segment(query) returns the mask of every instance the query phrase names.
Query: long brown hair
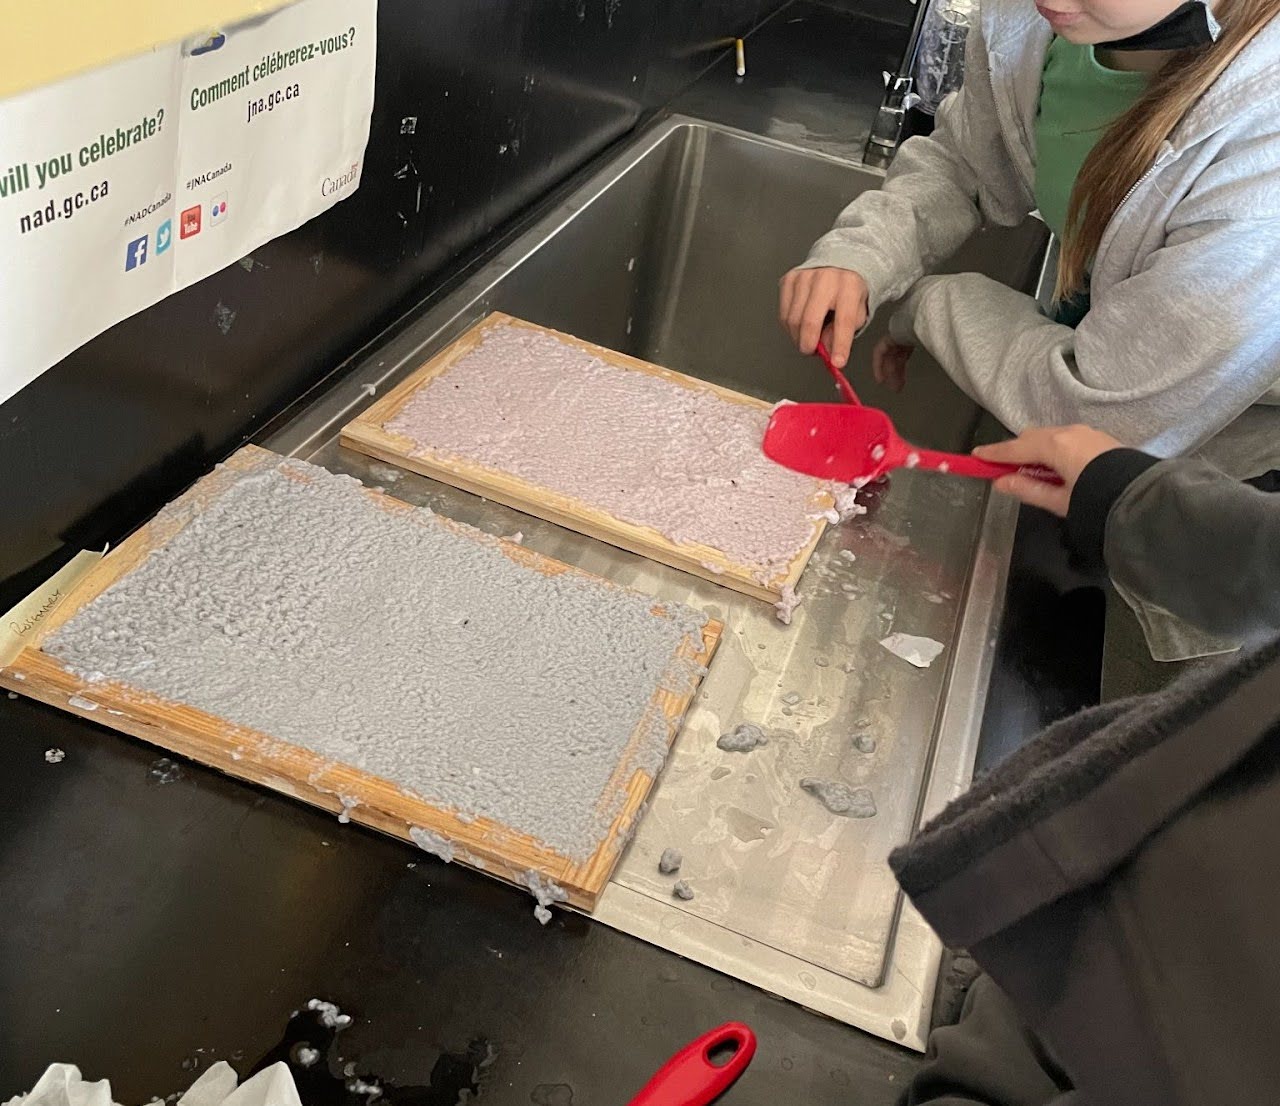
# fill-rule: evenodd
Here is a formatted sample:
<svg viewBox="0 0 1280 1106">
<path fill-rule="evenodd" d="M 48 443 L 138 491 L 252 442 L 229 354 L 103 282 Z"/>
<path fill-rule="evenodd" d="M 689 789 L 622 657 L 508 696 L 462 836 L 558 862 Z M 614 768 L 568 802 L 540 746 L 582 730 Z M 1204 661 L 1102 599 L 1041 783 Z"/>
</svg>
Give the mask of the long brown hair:
<svg viewBox="0 0 1280 1106">
<path fill-rule="evenodd" d="M 1218 0 L 1213 11 L 1223 30 L 1214 44 L 1180 50 L 1153 76 L 1144 94 L 1108 128 L 1086 159 L 1072 189 L 1058 264 L 1056 296 L 1063 301 L 1084 290 L 1087 273 L 1109 222 L 1129 192 L 1153 164 L 1160 148 L 1180 121 L 1251 40 L 1280 10 L 1280 0 Z"/>
</svg>

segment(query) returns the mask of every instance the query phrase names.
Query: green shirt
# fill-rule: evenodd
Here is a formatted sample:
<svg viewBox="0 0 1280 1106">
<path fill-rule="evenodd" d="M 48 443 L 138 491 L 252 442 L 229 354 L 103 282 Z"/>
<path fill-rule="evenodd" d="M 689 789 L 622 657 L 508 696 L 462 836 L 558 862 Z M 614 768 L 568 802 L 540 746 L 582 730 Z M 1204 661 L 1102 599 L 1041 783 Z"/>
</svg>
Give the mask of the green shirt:
<svg viewBox="0 0 1280 1106">
<path fill-rule="evenodd" d="M 1130 108 L 1147 87 L 1148 74 L 1109 70 L 1096 60 L 1092 46 L 1073 44 L 1058 36 L 1049 47 L 1043 72 L 1040 102 L 1035 125 L 1036 159 L 1035 198 L 1042 217 L 1053 233 L 1062 239 L 1071 191 L 1085 159 L 1110 124 Z"/>
<path fill-rule="evenodd" d="M 1111 70 L 1098 62 L 1091 45 L 1077 45 L 1059 37 L 1050 44 L 1042 76 L 1041 95 L 1035 125 L 1036 155 L 1035 195 L 1038 208 L 1047 225 L 1060 240 L 1063 236 L 1071 192 L 1085 159 L 1107 128 L 1135 102 L 1147 86 L 1148 74 Z M 1054 320 L 1075 327 L 1089 310 L 1088 289 L 1055 307 Z"/>
</svg>

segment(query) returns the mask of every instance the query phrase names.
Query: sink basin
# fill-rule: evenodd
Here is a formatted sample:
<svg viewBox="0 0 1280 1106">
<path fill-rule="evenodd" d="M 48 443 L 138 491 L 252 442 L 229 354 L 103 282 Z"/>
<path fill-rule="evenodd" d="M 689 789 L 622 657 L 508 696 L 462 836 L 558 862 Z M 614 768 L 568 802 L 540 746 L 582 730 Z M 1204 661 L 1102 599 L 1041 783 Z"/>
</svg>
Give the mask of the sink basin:
<svg viewBox="0 0 1280 1106">
<path fill-rule="evenodd" d="M 593 342 L 766 399 L 832 400 L 831 383 L 816 360 L 800 357 L 777 322 L 777 284 L 784 271 L 803 260 L 811 243 L 830 227 L 837 213 L 861 191 L 879 186 L 884 175 L 845 162 L 705 124 L 673 121 L 662 127 L 654 142 L 507 274 L 488 299 L 486 306 L 529 318 Z M 897 397 L 867 384 L 871 349 L 887 323 L 887 312 L 854 347 L 853 383 L 870 401 L 888 410 L 906 438 L 938 448 L 967 448 L 979 410 L 926 357 L 914 362 L 911 393 Z M 950 271 L 980 271 L 1028 291 L 1035 286 L 1044 257 L 1044 231 L 1037 223 L 1015 231 L 978 235 L 955 260 Z"/>
<path fill-rule="evenodd" d="M 379 485 L 400 497 L 495 533 L 521 531 L 528 546 L 625 584 L 700 607 L 727 624 L 725 639 L 652 798 L 650 810 L 595 914 L 596 919 L 907 1046 L 923 1048 L 942 947 L 898 892 L 884 857 L 969 783 L 1017 511 L 978 483 L 913 472 L 898 473 L 875 513 L 826 532 L 801 583 L 802 604 L 789 628 L 763 603 L 421 477 L 388 468 L 337 446 L 337 430 L 362 407 L 487 313 L 496 309 L 766 399 L 831 400 L 833 386 L 816 360 L 798 356 L 776 323 L 777 281 L 858 191 L 879 186 L 881 174 L 825 155 L 677 116 L 651 126 L 505 242 L 458 287 L 408 321 L 401 331 L 263 444 Z M 904 435 L 922 445 L 954 450 L 970 446 L 980 413 L 927 358 L 917 357 L 905 395 L 882 393 L 864 375 L 881 318 L 857 345 L 852 380 L 863 396 L 889 410 Z M 1044 230 L 1033 225 L 973 239 L 953 267 L 981 271 L 1030 291 L 1042 270 Z M 875 798 L 874 818 L 838 818 L 798 784 L 809 776 L 868 789 Z M 932 638 L 946 647 L 932 666 L 918 669 L 880 644 L 895 632 Z M 720 751 L 715 739 L 742 721 L 770 730 L 770 746 L 747 754 Z M 681 849 L 693 900 L 676 901 L 656 859 L 668 845 Z"/>
</svg>

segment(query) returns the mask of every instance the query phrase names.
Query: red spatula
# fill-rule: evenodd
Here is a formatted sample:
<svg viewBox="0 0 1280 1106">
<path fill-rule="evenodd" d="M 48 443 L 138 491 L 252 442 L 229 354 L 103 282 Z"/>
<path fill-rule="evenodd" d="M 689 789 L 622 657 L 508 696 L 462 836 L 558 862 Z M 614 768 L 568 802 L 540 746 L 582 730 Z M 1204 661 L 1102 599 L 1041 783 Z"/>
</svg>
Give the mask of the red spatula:
<svg viewBox="0 0 1280 1106">
<path fill-rule="evenodd" d="M 817 343 L 816 352 L 835 381 L 838 392 L 846 402 L 856 405 L 860 405 L 860 400 L 843 372 L 835 365 L 825 344 L 821 340 Z"/>
<path fill-rule="evenodd" d="M 863 406 L 806 403 L 781 405 L 772 415 L 763 441 L 763 453 L 778 463 L 804 474 L 843 483 L 866 482 L 898 467 L 919 468 L 988 480 L 1019 472 L 1050 483 L 1061 484 L 1061 478 L 1051 470 L 1038 466 L 1026 467 L 988 462 L 969 456 L 913 447 L 898 436 L 888 416 L 881 410 Z"/>
<path fill-rule="evenodd" d="M 631 1101 L 629 1106 L 708 1106 L 734 1083 L 750 1063 L 756 1050 L 756 1038 L 752 1030 L 743 1023 L 730 1022 L 697 1038 L 675 1054 Z M 724 1065 L 718 1066 L 711 1061 L 712 1052 L 727 1046 L 736 1046 L 736 1052 Z"/>
</svg>

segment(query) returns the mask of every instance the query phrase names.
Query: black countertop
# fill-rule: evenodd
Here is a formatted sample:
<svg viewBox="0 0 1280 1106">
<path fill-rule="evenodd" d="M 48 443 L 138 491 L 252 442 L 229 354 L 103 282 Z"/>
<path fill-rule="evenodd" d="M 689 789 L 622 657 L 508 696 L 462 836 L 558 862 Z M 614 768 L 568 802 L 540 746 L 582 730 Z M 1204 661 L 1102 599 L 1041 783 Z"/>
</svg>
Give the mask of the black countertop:
<svg viewBox="0 0 1280 1106">
<path fill-rule="evenodd" d="M 897 69 L 909 30 L 902 24 L 813 3 L 792 3 L 746 41 L 746 76 L 738 79 L 732 65 L 718 65 L 674 101 L 672 110 L 859 162 L 884 92 L 883 72 Z M 869 1 L 864 7 L 873 11 L 878 5 Z"/>
<path fill-rule="evenodd" d="M 0 900 L 6 905 L 0 957 L 0 1095 L 28 1088 L 51 1060 L 74 1062 L 92 1079 L 108 1076 L 119 1101 L 140 1102 L 183 1089 L 215 1059 L 227 1059 L 243 1074 L 271 1056 L 287 1032 L 290 1015 L 314 997 L 332 1001 L 355 1020 L 328 1051 L 332 1073 L 354 1061 L 356 1074 L 413 1090 L 391 1100 L 452 1106 L 464 1085 L 492 1104 L 538 1103 L 579 1104 L 625 1102 L 674 1050 L 702 1032 L 728 1019 L 747 1021 L 761 1039 L 758 1056 L 726 1103 L 775 1103 L 792 1094 L 809 1103 L 891 1104 L 917 1057 L 589 920 L 559 912 L 545 930 L 534 921 L 530 896 L 313 809 L 186 762 L 165 759 L 159 750 L 25 699 L 0 703 L 5 769 L 0 789 Z M 61 763 L 45 762 L 50 747 L 66 751 Z"/>
<path fill-rule="evenodd" d="M 483 1103 L 567 1106 L 624 1102 L 683 1043 L 727 1019 L 745 1020 L 759 1034 L 760 1053 L 726 1103 L 890 1104 L 920 1058 L 581 917 L 559 914 L 545 930 L 533 920 L 531 897 L 294 802 L 185 762 L 159 764 L 161 751 L 50 708 L 1 696 L 0 895 L 5 917 L 0 945 L 0 1099 L 29 1088 L 50 1061 L 76 1062 L 88 1078 L 109 1078 L 118 1101 L 139 1102 L 184 1090 L 215 1059 L 228 1059 L 243 1076 L 303 1039 L 324 1046 L 317 1026 L 289 1018 L 312 997 L 335 1001 L 355 1022 L 328 1045 L 323 1063 L 298 1074 L 305 1102 L 365 1102 L 342 1088 L 343 1068 L 391 1087 L 383 1101 L 452 1106 L 467 1089 Z M 880 94 L 880 70 L 892 64 L 904 32 L 898 26 L 807 3 L 792 6 L 750 39 L 745 82 L 722 62 L 673 107 L 776 137 L 803 137 L 843 156 L 859 153 Z M 67 753 L 59 764 L 44 759 L 53 746 Z"/>
</svg>

